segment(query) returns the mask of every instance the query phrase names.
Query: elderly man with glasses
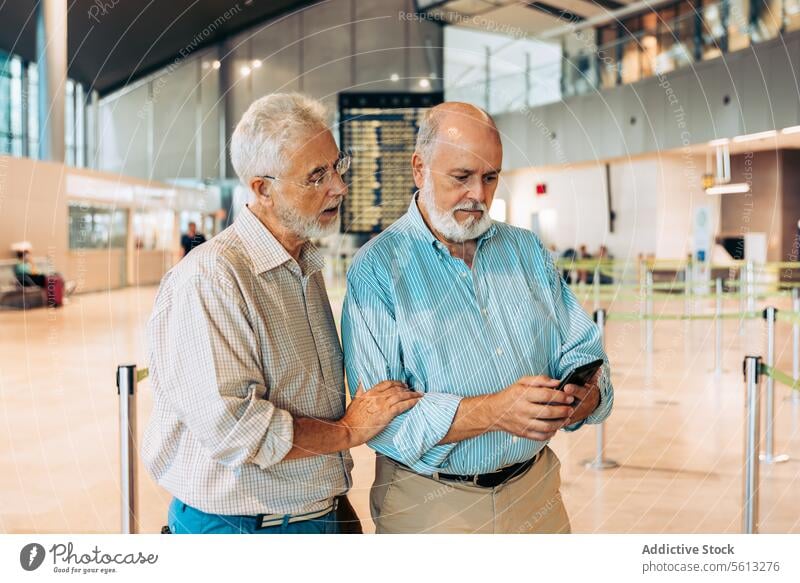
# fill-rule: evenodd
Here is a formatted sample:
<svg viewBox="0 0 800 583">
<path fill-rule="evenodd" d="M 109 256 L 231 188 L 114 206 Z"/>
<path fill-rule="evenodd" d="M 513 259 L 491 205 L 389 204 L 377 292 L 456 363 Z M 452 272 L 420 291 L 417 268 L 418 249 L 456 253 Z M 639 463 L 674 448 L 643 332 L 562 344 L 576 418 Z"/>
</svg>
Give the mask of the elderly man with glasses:
<svg viewBox="0 0 800 583">
<path fill-rule="evenodd" d="M 492 221 L 489 215 L 501 168 L 502 146 L 498 130 L 488 113 L 466 103 L 445 103 L 430 110 L 421 124 L 411 166 L 418 191 L 405 215 L 359 251 L 350 270 L 341 328 L 350 387 L 390 380 L 402 381 L 424 396 L 414 408 L 395 419 L 369 443 L 377 452 L 376 478 L 371 493 L 371 509 L 378 533 L 436 532 L 441 533 L 566 533 L 571 527 L 560 494 L 559 461 L 547 445 L 559 429 L 575 430 L 585 422 L 598 423 L 610 414 L 613 394 L 608 366 L 598 330 L 559 275 L 547 250 L 532 232 Z M 563 391 L 557 389 L 560 380 L 576 367 L 601 359 L 605 363 L 586 385 L 567 384 Z"/>
<path fill-rule="evenodd" d="M 346 409 L 342 353 L 321 272 L 322 256 L 310 241 L 336 230 L 340 205 L 348 189 L 342 179 L 350 160 L 338 151 L 320 104 L 297 94 L 274 94 L 253 102 L 238 124 L 231 139 L 231 161 L 241 181 L 253 194 L 251 202 L 240 210 L 233 225 L 194 251 L 164 276 L 149 324 L 150 370 L 155 402 L 142 450 L 143 462 L 159 484 L 174 496 L 169 511 L 169 527 L 172 533 L 329 533 L 359 531 L 359 524 L 345 496 L 352 483 L 350 448 L 365 442 L 420 399 L 398 381 L 379 382 L 366 393 L 360 390 Z"/>
</svg>

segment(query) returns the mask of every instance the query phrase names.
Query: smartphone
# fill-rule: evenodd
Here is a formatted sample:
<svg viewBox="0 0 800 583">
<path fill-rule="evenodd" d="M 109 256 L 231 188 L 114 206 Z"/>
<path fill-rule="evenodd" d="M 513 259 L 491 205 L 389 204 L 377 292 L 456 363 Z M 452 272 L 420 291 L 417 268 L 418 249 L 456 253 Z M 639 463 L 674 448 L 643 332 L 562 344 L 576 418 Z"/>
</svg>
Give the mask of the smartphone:
<svg viewBox="0 0 800 583">
<path fill-rule="evenodd" d="M 577 367 L 568 373 L 566 377 L 562 380 L 556 390 L 564 390 L 567 384 L 585 385 L 592 377 L 595 373 L 603 364 L 603 359 L 599 359 Z"/>
</svg>

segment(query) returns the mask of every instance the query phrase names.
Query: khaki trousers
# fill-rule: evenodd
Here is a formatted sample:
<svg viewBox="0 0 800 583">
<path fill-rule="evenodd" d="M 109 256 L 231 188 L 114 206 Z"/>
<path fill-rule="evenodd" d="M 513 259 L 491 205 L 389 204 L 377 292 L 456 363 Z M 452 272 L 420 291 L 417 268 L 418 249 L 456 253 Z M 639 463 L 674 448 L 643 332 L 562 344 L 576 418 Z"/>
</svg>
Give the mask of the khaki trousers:
<svg viewBox="0 0 800 583">
<path fill-rule="evenodd" d="M 485 488 L 453 481 L 437 480 L 414 473 L 378 453 L 376 461 L 376 478 L 370 493 L 371 512 L 378 534 L 397 533 L 570 533 L 570 524 L 560 493 L 559 460 L 549 447 L 545 447 L 534 464 L 525 474 L 518 476 L 496 488 Z"/>
</svg>

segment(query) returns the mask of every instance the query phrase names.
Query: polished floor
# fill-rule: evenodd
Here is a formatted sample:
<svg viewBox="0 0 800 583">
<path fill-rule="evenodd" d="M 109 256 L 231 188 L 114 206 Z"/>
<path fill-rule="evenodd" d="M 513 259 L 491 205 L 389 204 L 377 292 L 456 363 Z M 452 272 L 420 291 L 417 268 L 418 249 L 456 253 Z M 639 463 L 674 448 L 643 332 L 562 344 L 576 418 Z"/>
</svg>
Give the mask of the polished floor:
<svg viewBox="0 0 800 583">
<path fill-rule="evenodd" d="M 607 326 L 607 346 L 613 369 L 617 403 L 606 427 L 606 454 L 621 466 L 604 472 L 585 468 L 581 461 L 594 456 L 595 428 L 557 436 L 551 445 L 562 461 L 563 494 L 575 532 L 736 533 L 741 525 L 744 395 L 741 370 L 743 353 L 765 354 L 762 320 L 749 321 L 741 334 L 737 321 L 725 321 L 724 372 L 718 378 L 713 371 L 714 331 L 712 322 L 668 320 L 654 324 L 655 350 L 651 356 L 642 348 L 642 323 L 611 320 Z M 114 376 L 117 363 L 144 363 L 144 329 L 156 288 L 141 288 L 78 296 L 62 309 L 54 311 L 0 312 L 0 533 L 119 532 L 118 401 Z M 776 466 L 761 465 L 760 523 L 762 533 L 800 532 L 800 405 L 784 386 L 776 385 L 776 453 L 788 453 L 792 460 Z M 140 532 L 158 532 L 165 519 L 169 495 L 139 471 Z M 373 456 L 367 447 L 356 448 L 355 487 L 350 496 L 368 531 L 373 531 L 367 506 L 373 470 Z M 778 367 L 791 373 L 791 325 L 777 324 Z M 143 429 L 151 408 L 150 388 L 145 380 L 138 389 L 139 432 Z M 683 302 L 656 302 L 656 313 L 682 312 Z M 611 313 L 634 311 L 634 305 L 617 302 L 606 306 Z M 333 291 L 334 311 L 341 309 L 341 295 Z M 725 311 L 739 311 L 739 302 L 729 301 Z M 697 302 L 696 311 L 708 310 L 710 305 Z M 788 308 L 787 298 L 780 298 L 777 307 Z"/>
</svg>

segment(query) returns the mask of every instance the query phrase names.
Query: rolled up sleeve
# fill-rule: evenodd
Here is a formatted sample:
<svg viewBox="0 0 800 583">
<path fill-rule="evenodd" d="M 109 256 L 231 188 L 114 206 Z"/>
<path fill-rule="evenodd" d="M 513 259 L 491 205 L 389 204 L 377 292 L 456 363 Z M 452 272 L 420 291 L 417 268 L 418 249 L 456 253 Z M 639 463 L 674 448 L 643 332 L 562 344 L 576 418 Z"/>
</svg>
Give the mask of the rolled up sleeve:
<svg viewBox="0 0 800 583">
<path fill-rule="evenodd" d="M 349 391 L 353 396 L 359 384 L 366 390 L 385 380 L 397 380 L 405 383 L 415 390 L 424 391 L 424 387 L 416 384 L 416 380 L 408 377 L 403 366 L 401 345 L 390 297 L 375 284 L 350 271 L 342 317 L 342 337 Z M 368 444 L 373 449 L 424 474 L 431 474 L 445 467 L 447 457 L 456 444 L 437 445 L 449 431 L 462 397 L 447 393 L 424 393 L 422 399 L 410 410 L 394 418 L 390 424 Z"/>
<path fill-rule="evenodd" d="M 293 421 L 290 413 L 274 406 L 268 399 L 269 395 L 259 363 L 259 342 L 249 320 L 247 310 L 231 283 L 212 273 L 190 277 L 171 288 L 170 306 L 153 315 L 149 326 L 151 372 L 156 390 L 161 391 L 179 419 L 208 452 L 212 459 L 228 467 L 235 468 L 247 463 L 253 463 L 265 468 L 280 462 L 291 449 L 293 440 Z"/>
</svg>

